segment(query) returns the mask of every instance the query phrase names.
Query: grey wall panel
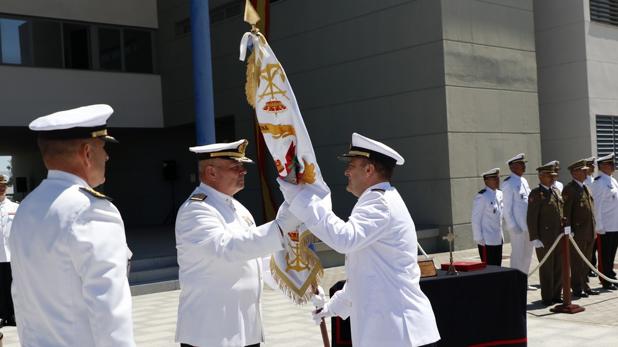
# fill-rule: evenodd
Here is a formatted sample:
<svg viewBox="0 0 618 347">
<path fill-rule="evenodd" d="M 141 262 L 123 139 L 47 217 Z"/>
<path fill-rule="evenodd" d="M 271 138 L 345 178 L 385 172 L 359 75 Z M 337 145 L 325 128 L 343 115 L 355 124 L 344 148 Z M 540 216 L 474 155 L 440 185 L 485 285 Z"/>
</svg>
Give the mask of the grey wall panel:
<svg viewBox="0 0 618 347">
<path fill-rule="evenodd" d="M 0 111 L 0 126 L 25 126 L 36 117 L 65 109 L 98 103 L 106 103 L 111 105 L 115 111 L 108 124 L 113 127 L 140 127 L 147 128 L 163 126 L 161 87 L 160 76 L 151 74 L 138 74 L 40 68 L 0 66 L 0 75 L 3 81 L 0 85 L 0 104 L 4 105 Z"/>
<path fill-rule="evenodd" d="M 319 1 L 283 1 L 273 4 L 271 11 L 272 40 L 277 40 L 282 37 L 291 36 L 300 33 L 334 25 L 338 23 L 364 17 L 380 18 L 380 12 L 395 10 L 404 17 L 414 16 L 418 14 L 423 15 L 423 21 L 439 20 L 439 11 L 440 5 L 439 1 L 429 0 L 391 0 L 375 1 L 371 0 L 341 1 L 317 0 Z M 380 23 L 376 21 L 372 26 L 377 27 Z M 417 25 L 431 25 L 418 23 Z"/>
<path fill-rule="evenodd" d="M 456 41 L 471 42 L 487 45 L 511 48 L 528 51 L 534 51 L 534 34 L 533 15 L 531 9 L 524 8 L 531 5 L 531 0 L 518 1 L 522 7 L 517 7 L 491 2 L 472 0 L 442 0 L 444 39 Z"/>
<path fill-rule="evenodd" d="M 133 0 L 129 1 L 123 0 L 33 0 L 26 1 L 20 0 L 3 0 L 0 4 L 0 13 L 7 13 L 34 16 L 76 20 L 81 21 L 156 28 L 158 26 L 157 17 L 157 0 Z"/>
<path fill-rule="evenodd" d="M 451 85 L 513 90 L 536 92 L 537 88 L 535 53 L 533 52 L 515 50 L 496 47 L 483 46 L 460 42 L 444 41 L 445 78 L 447 85 Z"/>
<path fill-rule="evenodd" d="M 569 25 L 574 23 L 583 22 L 586 18 L 584 9 L 587 8 L 589 1 L 585 0 L 534 0 L 535 30 L 540 31 L 560 26 Z"/>
<path fill-rule="evenodd" d="M 459 133 L 449 132 L 449 141 L 450 169 L 452 178 L 475 178 L 479 177 L 481 173 L 498 166 L 504 174 L 509 172 L 505 161 L 518 153 L 522 152 L 526 153 L 530 168 L 534 169 L 541 163 L 540 152 L 539 154 L 540 143 L 539 134 L 471 133 Z"/>
<path fill-rule="evenodd" d="M 327 105 L 315 108 L 301 108 L 305 122 L 311 134 L 320 134 L 314 140 L 314 145 L 338 143 L 348 143 L 352 132 L 356 132 L 382 138 L 395 138 L 443 132 L 446 126 L 444 95 L 443 88 L 436 88 L 367 99 L 356 102 Z"/>
<path fill-rule="evenodd" d="M 539 69 L 539 78 L 538 82 L 539 90 L 539 104 L 564 102 L 572 100 L 587 98 L 588 94 L 587 71 L 587 65 L 586 61 L 575 62 L 549 66 Z"/>
<path fill-rule="evenodd" d="M 431 179 L 433 180 L 427 180 L 403 182 L 395 182 L 394 184 L 403 198 L 418 229 L 422 229 L 431 227 L 449 225 L 451 224 L 451 217 L 450 184 L 449 180 Z"/>
<path fill-rule="evenodd" d="M 537 53 L 537 65 L 539 69 L 552 66 L 582 61 L 586 60 L 585 39 L 585 27 L 583 22 L 580 22 L 552 28 L 536 32 L 536 44 L 538 48 Z"/>
<path fill-rule="evenodd" d="M 539 133 L 539 123 L 538 98 L 536 93 L 512 91 L 454 87 L 448 86 L 446 90 L 448 109 L 448 123 L 449 131 L 509 133 Z"/>
</svg>

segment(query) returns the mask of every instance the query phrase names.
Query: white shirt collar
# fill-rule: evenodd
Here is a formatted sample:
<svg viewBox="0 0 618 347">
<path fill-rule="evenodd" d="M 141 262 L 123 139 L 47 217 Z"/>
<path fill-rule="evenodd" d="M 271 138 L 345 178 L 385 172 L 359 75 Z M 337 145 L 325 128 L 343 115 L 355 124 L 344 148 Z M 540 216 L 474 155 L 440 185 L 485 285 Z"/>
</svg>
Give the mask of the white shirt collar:
<svg viewBox="0 0 618 347">
<path fill-rule="evenodd" d="M 85 180 L 80 177 L 68 172 L 57 170 L 49 170 L 48 173 L 47 179 L 54 180 L 68 181 L 76 185 L 79 185 L 85 187 L 90 187 L 90 186 Z"/>
<path fill-rule="evenodd" d="M 381 182 L 369 187 L 365 190 L 361 196 L 365 194 L 373 189 L 377 189 L 388 190 L 391 186 L 390 182 L 386 181 L 382 182 Z"/>
<path fill-rule="evenodd" d="M 233 206 L 233 204 L 234 198 L 226 194 L 221 192 L 210 186 L 202 182 L 201 182 L 199 187 L 206 192 L 209 197 L 213 197 L 220 200 L 225 202 Z"/>
</svg>

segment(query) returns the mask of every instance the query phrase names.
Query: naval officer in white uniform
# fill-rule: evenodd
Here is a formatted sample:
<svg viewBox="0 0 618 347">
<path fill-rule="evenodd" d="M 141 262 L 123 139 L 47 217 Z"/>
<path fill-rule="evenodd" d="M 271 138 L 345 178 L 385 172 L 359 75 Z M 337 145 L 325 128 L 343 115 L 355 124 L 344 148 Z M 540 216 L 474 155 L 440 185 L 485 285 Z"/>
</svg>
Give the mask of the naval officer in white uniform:
<svg viewBox="0 0 618 347">
<path fill-rule="evenodd" d="M 432 345 L 440 338 L 431 304 L 419 286 L 420 272 L 417 262 L 417 237 L 414 223 L 404 201 L 390 181 L 395 165 L 403 165 L 404 159 L 396 151 L 382 143 L 354 133 L 350 150 L 342 156 L 349 161 L 345 173 L 348 178 L 347 190 L 359 199 L 346 222 L 335 215 L 330 208 L 330 196 L 318 197 L 310 187 L 303 188 L 281 181 L 284 196 L 290 205 L 289 210 L 305 224 L 311 232 L 336 251 L 346 255 L 346 266 L 347 282 L 343 289 L 335 294 L 314 317 L 318 322 L 321 318 L 336 315 L 344 318 L 351 317 L 351 331 L 353 345 L 359 347 L 394 347 Z"/>
<path fill-rule="evenodd" d="M 247 171 L 243 164 L 253 162 L 245 156 L 246 140 L 240 140 L 235 142 L 214 144 L 189 148 L 197 154 L 200 184 L 180 208 L 176 220 L 176 243 L 178 254 L 180 290 L 176 339 L 182 346 L 221 347 L 259 346 L 264 340 L 261 307 L 261 299 L 264 276 L 262 257 L 283 249 L 282 232 L 293 230 L 297 225 L 294 217 L 288 219 L 294 225 L 288 225 L 281 212 L 276 220 L 257 227 L 250 212 L 240 203 L 233 196 L 244 188 L 244 181 Z"/>
<path fill-rule="evenodd" d="M 47 178 L 22 201 L 15 217 L 9 242 L 12 253 L 13 294 L 19 339 L 23 347 L 72 347 L 79 346 L 134 347 L 131 296 L 127 279 L 127 249 L 123 221 L 119 212 L 106 196 L 92 189 L 105 182 L 105 165 L 109 158 L 105 149 L 106 143 L 117 141 L 107 134 L 106 123 L 113 111 L 109 105 L 93 105 L 52 114 L 39 118 L 30 123 L 30 129 L 36 132 L 44 163 L 49 172 Z"/>
<path fill-rule="evenodd" d="M 494 168 L 482 174 L 483 179 L 486 187 L 479 191 L 473 201 L 471 223 L 473 234 L 473 239 L 477 243 L 481 260 L 490 265 L 501 266 L 502 260 L 503 230 L 502 232 L 503 206 L 503 194 L 500 189 L 499 168 Z"/>
<path fill-rule="evenodd" d="M 595 208 L 595 212 L 596 232 L 598 236 L 597 248 L 598 254 L 598 270 L 608 277 L 616 280 L 616 273 L 613 266 L 618 246 L 618 181 L 612 176 L 615 170 L 615 154 L 611 153 L 597 159 L 599 173 L 592 186 L 592 192 Z M 603 288 L 610 290 L 618 290 L 617 286 L 600 278 Z"/>
<path fill-rule="evenodd" d="M 523 175 L 526 169 L 525 153 L 520 153 L 507 161 L 511 174 L 505 178 L 502 184 L 504 211 L 504 228 L 508 231 L 511 242 L 511 246 L 510 267 L 517 269 L 528 275 L 534 249 L 529 237 L 527 222 L 528 196 L 531 190 L 527 180 Z M 528 290 L 533 290 L 537 288 L 528 286 Z"/>
<path fill-rule="evenodd" d="M 17 209 L 19 205 L 6 197 L 7 186 L 9 182 L 4 175 L 0 175 L 0 327 L 6 325 L 11 326 L 15 326 L 14 307 L 11 295 L 11 289 L 12 277 L 10 263 L 10 250 L 8 242 L 14 217 Z"/>
</svg>

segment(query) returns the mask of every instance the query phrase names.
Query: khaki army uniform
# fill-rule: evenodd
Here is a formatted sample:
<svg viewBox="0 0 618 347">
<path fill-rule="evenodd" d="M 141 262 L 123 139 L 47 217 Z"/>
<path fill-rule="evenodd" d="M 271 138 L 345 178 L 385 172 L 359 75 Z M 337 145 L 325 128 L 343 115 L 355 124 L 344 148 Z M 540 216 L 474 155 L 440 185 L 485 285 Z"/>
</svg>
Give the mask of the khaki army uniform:
<svg viewBox="0 0 618 347">
<path fill-rule="evenodd" d="M 537 257 L 540 262 L 561 232 L 562 228 L 563 206 L 563 201 L 559 191 L 555 187 L 549 188 L 540 185 L 531 191 L 528 200 L 527 223 L 531 241 L 539 240 L 543 243 L 544 247 L 536 248 Z M 541 294 L 544 304 L 550 304 L 560 300 L 562 284 L 562 270 L 561 265 L 562 251 L 562 247 L 556 247 L 545 263 L 540 269 Z"/>
<path fill-rule="evenodd" d="M 570 226 L 576 242 L 581 250 L 590 262 L 591 259 L 595 233 L 594 205 L 591 193 L 585 185 L 580 184 L 573 180 L 565 186 L 563 191 L 564 207 L 564 216 L 566 220 L 566 226 Z M 572 246 L 570 259 L 571 273 L 571 285 L 573 292 L 590 291 L 587 281 L 588 268 Z"/>
</svg>

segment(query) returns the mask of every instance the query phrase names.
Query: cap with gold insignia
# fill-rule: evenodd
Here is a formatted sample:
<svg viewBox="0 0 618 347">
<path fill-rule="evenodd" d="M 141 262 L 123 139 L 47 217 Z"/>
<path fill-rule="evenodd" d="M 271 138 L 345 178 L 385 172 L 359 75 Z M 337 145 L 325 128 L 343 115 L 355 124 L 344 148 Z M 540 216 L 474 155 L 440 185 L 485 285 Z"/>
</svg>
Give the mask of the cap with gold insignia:
<svg viewBox="0 0 618 347">
<path fill-rule="evenodd" d="M 594 166 L 596 163 L 596 157 L 593 156 L 585 159 L 586 162 L 586 166 Z"/>
<path fill-rule="evenodd" d="M 0 184 L 6 185 L 8 184 L 8 180 L 7 180 L 6 176 L 2 175 L 0 175 Z"/>
<path fill-rule="evenodd" d="M 608 163 L 613 163 L 614 161 L 615 153 L 612 152 L 612 153 L 606 155 L 598 158 L 597 160 L 597 164 Z"/>
<path fill-rule="evenodd" d="M 96 104 L 63 111 L 56 112 L 36 119 L 30 123 L 29 128 L 37 133 L 39 137 L 49 139 L 67 140 L 68 139 L 76 139 L 99 138 L 108 142 L 119 142 L 108 134 L 106 122 L 113 112 L 113 110 L 109 105 L 101 104 Z"/>
<path fill-rule="evenodd" d="M 484 179 L 496 177 L 500 176 L 499 175 L 500 169 L 498 168 L 494 168 L 492 169 L 487 171 L 481 174 L 481 175 L 483 178 Z"/>
<path fill-rule="evenodd" d="M 380 142 L 356 133 L 352 133 L 352 142 L 349 151 L 339 156 L 339 157 L 344 159 L 354 157 L 363 157 L 377 160 L 389 166 L 403 165 L 405 161 L 403 157 L 400 154 L 390 147 Z"/>
<path fill-rule="evenodd" d="M 525 155 L 524 153 L 520 153 L 506 161 L 507 165 L 510 165 L 517 162 L 521 162 L 525 163 L 527 162 L 525 159 Z"/>
<path fill-rule="evenodd" d="M 571 171 L 580 169 L 585 170 L 590 168 L 587 165 L 588 162 L 587 159 L 581 159 L 579 160 L 574 162 L 568 166 L 568 169 Z"/>
<path fill-rule="evenodd" d="M 560 162 L 557 160 L 553 160 L 543 165 L 544 166 L 550 166 L 554 167 L 554 171 L 558 172 L 560 169 Z"/>
<path fill-rule="evenodd" d="M 549 174 L 553 176 L 557 176 L 558 175 L 555 169 L 555 166 L 553 165 L 548 165 L 546 164 L 541 166 L 536 169 L 539 174 Z"/>
<path fill-rule="evenodd" d="M 245 163 L 254 163 L 251 159 L 245 156 L 245 152 L 248 142 L 245 138 L 231 143 L 218 143 L 200 146 L 190 147 L 189 150 L 197 154 L 198 160 L 201 160 L 217 158 L 230 159 Z"/>
</svg>

